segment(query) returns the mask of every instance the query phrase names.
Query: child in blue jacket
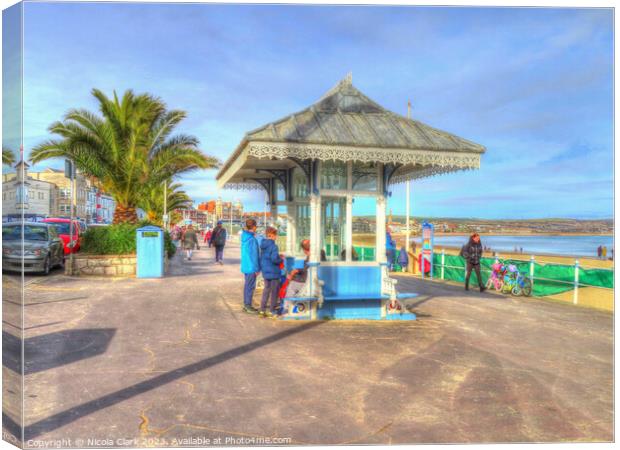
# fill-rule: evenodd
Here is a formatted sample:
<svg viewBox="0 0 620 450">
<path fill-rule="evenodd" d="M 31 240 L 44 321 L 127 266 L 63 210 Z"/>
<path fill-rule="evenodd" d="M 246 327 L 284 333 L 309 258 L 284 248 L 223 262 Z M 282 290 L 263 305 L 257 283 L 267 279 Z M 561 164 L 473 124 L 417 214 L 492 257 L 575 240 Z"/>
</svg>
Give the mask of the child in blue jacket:
<svg viewBox="0 0 620 450">
<path fill-rule="evenodd" d="M 263 276 L 265 286 L 264 287 L 259 315 L 269 317 L 277 317 L 277 313 L 276 309 L 278 300 L 280 281 L 280 264 L 282 260 L 279 250 L 275 242 L 277 235 L 277 230 L 272 227 L 268 227 L 266 231 L 266 238 L 261 241 L 260 247 L 261 251 L 260 264 Z M 271 299 L 270 311 L 266 312 L 267 302 L 270 297 Z"/>
<path fill-rule="evenodd" d="M 246 222 L 246 228 L 243 232 L 241 238 L 241 271 L 244 275 L 245 279 L 244 288 L 244 304 L 243 311 L 250 313 L 256 313 L 258 310 L 252 306 L 252 300 L 256 284 L 256 280 L 257 276 L 260 272 L 259 249 L 258 243 L 255 234 L 257 226 L 255 219 L 248 219 Z"/>
</svg>

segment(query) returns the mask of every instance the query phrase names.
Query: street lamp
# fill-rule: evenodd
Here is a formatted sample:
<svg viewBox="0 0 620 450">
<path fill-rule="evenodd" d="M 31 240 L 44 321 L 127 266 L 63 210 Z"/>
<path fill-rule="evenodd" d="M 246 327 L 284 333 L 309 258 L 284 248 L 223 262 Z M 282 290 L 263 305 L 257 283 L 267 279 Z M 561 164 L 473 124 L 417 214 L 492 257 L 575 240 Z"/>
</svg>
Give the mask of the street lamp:
<svg viewBox="0 0 620 450">
<path fill-rule="evenodd" d="M 164 229 L 168 231 L 168 221 L 167 200 L 167 185 L 168 181 L 166 179 L 164 182 L 164 205 L 163 218 L 162 216 L 163 221 Z"/>
</svg>

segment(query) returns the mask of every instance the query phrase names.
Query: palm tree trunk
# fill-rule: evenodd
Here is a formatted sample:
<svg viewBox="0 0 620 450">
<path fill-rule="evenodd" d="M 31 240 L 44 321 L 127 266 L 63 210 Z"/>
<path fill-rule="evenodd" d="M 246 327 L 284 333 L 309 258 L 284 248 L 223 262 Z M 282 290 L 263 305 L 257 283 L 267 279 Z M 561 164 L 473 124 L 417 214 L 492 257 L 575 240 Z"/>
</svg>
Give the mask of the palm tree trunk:
<svg viewBox="0 0 620 450">
<path fill-rule="evenodd" d="M 119 204 L 117 204 L 115 210 L 113 218 L 113 224 L 126 223 L 130 223 L 134 224 L 138 222 L 138 218 L 137 213 L 135 207 L 131 206 L 127 206 Z"/>
</svg>

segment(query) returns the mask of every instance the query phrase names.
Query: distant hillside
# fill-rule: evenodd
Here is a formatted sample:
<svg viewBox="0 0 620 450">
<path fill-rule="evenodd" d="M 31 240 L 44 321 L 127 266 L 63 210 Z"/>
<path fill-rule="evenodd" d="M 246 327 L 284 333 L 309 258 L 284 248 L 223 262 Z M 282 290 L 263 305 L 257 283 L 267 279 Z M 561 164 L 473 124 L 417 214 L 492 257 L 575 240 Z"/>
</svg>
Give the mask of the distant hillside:
<svg viewBox="0 0 620 450">
<path fill-rule="evenodd" d="M 424 221 L 433 223 L 437 232 L 448 233 L 463 233 L 476 232 L 492 234 L 550 234 L 559 233 L 592 234 L 613 234 L 614 219 L 594 219 L 588 220 L 584 219 L 554 218 L 526 219 L 499 219 L 459 218 L 427 217 L 411 216 L 413 231 L 417 230 Z M 393 226 L 396 230 L 405 224 L 406 219 L 405 215 L 396 215 L 392 217 Z M 374 223 L 376 217 L 372 216 L 357 217 L 353 221 L 362 220 Z"/>
</svg>

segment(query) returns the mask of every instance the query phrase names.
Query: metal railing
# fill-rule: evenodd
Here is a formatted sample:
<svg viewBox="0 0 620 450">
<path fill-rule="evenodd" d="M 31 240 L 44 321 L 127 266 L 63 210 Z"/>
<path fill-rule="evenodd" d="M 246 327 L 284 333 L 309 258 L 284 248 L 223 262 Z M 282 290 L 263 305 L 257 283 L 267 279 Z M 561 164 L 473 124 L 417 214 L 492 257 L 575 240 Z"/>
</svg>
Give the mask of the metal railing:
<svg viewBox="0 0 620 450">
<path fill-rule="evenodd" d="M 613 291 L 614 287 L 610 287 L 588 284 L 579 281 L 579 269 L 587 267 L 598 270 L 604 271 L 608 271 L 613 273 L 614 269 L 596 267 L 590 266 L 580 265 L 579 260 L 575 259 L 574 265 L 570 265 L 555 263 L 551 264 L 555 266 L 573 267 L 574 279 L 570 281 L 559 279 L 554 279 L 543 277 L 536 277 L 535 272 L 536 259 L 534 255 L 531 255 L 529 261 L 529 272 L 528 276 L 534 288 L 536 280 L 569 285 L 573 286 L 573 304 L 578 304 L 579 292 L 579 287 L 589 287 Z M 465 274 L 467 268 L 463 266 L 453 266 L 445 264 L 445 251 L 442 249 L 440 263 L 436 266 L 440 272 L 440 279 L 445 280 L 445 268 L 456 269 L 462 269 Z M 482 267 L 480 272 L 492 273 L 492 270 Z M 514 258 L 510 258 L 509 261 L 517 261 L 527 263 L 528 261 Z M 495 262 L 500 262 L 500 254 L 495 255 Z"/>
</svg>

